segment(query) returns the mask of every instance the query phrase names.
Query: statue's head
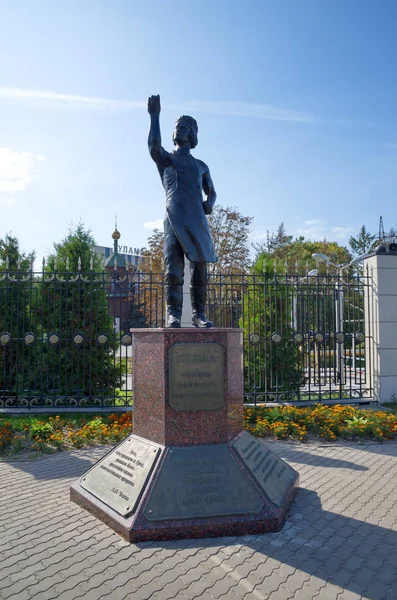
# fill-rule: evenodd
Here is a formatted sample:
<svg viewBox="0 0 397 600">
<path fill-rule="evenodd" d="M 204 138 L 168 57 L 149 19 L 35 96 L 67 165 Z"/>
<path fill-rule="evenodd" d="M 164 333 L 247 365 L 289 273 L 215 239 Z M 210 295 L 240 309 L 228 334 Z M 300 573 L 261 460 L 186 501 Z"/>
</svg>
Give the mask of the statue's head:
<svg viewBox="0 0 397 600">
<path fill-rule="evenodd" d="M 183 115 L 177 119 L 173 135 L 173 139 L 174 145 L 181 145 L 189 143 L 191 149 L 195 148 L 198 143 L 198 127 L 197 123 L 195 119 L 189 116 Z"/>
</svg>

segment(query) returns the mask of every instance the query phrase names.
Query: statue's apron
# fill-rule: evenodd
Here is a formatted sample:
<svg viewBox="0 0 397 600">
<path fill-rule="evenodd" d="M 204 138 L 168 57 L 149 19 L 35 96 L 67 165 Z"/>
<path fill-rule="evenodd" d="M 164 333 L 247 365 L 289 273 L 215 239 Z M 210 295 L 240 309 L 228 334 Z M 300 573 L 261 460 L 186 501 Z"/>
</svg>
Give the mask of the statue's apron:
<svg viewBox="0 0 397 600">
<path fill-rule="evenodd" d="M 196 159 L 190 155 L 181 155 L 173 153 L 167 153 L 172 164 L 164 169 L 163 178 L 163 185 L 166 192 L 166 215 L 164 219 L 168 219 L 177 238 L 180 243 L 187 258 L 193 262 L 217 262 L 213 244 L 210 234 L 207 218 L 204 212 L 203 205 L 202 179 Z"/>
</svg>

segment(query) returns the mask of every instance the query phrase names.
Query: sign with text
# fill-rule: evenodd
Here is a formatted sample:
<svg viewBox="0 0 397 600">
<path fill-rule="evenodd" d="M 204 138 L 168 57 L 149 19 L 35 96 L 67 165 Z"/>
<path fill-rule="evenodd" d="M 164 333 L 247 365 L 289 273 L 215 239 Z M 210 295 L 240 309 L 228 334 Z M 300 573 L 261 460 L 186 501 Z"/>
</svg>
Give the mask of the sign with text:
<svg viewBox="0 0 397 600">
<path fill-rule="evenodd" d="M 81 486 L 118 513 L 123 516 L 134 512 L 143 490 L 160 450 L 160 446 L 132 435 L 126 439 L 100 461 L 81 478 Z"/>
<path fill-rule="evenodd" d="M 245 514 L 257 514 L 263 506 L 263 502 L 259 494 L 248 481 L 238 466 L 227 445 L 202 445 L 187 447 L 173 447 L 167 454 L 161 471 L 155 484 L 144 513 L 147 520 L 152 521 L 158 521 L 171 519 L 190 519 L 204 517 Z"/>
<path fill-rule="evenodd" d="M 266 446 L 246 432 L 232 444 L 240 456 L 272 502 L 278 506 L 280 506 L 286 494 L 297 478 L 299 474 L 283 460 L 270 450 Z"/>
<path fill-rule="evenodd" d="M 175 410 L 215 410 L 221 408 L 224 404 L 224 352 L 222 346 L 217 343 L 178 343 L 171 347 L 169 353 L 169 403 Z"/>
</svg>

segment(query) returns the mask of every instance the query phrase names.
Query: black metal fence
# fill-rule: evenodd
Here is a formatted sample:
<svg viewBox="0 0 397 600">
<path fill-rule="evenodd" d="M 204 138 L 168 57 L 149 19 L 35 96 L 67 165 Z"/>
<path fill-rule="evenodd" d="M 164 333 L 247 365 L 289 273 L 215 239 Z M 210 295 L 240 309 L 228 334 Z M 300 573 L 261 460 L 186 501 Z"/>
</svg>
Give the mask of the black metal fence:
<svg viewBox="0 0 397 600">
<path fill-rule="evenodd" d="M 130 327 L 161 327 L 165 326 L 164 274 L 113 271 L 105 273 L 59 272 L 19 272 L 0 272 L 0 408 L 13 410 L 19 408 L 40 409 L 125 407 L 132 405 L 132 360 Z M 366 277 L 344 279 L 340 276 L 303 277 L 298 275 L 255 275 L 212 274 L 209 280 L 207 304 L 208 315 L 217 327 L 241 327 L 244 331 L 244 357 L 245 397 L 248 402 L 371 398 L 372 389 L 365 346 L 366 287 L 369 283 Z"/>
</svg>

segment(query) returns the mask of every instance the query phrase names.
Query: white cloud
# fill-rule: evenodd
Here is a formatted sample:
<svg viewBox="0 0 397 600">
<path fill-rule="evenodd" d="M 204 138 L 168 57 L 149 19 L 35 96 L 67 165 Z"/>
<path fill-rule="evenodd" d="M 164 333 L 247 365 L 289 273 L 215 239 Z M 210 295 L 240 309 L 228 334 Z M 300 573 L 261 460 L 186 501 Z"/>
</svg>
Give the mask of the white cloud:
<svg viewBox="0 0 397 600">
<path fill-rule="evenodd" d="M 276 121 L 286 121 L 302 123 L 313 123 L 318 121 L 313 114 L 264 104 L 257 104 L 246 102 L 221 102 L 199 101 L 187 101 L 182 104 L 164 104 L 164 108 L 186 112 L 198 112 L 216 115 L 256 118 Z M 39 102 L 58 106 L 108 110 L 127 109 L 146 109 L 146 100 L 119 100 L 99 97 L 85 96 L 54 92 L 46 90 L 31 90 L 12 87 L 0 86 L 0 98 L 21 101 L 28 101 Z"/>
<path fill-rule="evenodd" d="M 60 93 L 44 90 L 31 90 L 8 87 L 0 87 L 0 98 L 19 100 L 43 101 L 62 106 L 68 106 L 83 107 L 97 109 L 123 109 L 146 108 L 146 103 L 142 101 L 132 101 L 116 100 L 105 98 Z"/>
<path fill-rule="evenodd" d="M 356 231 L 354 227 L 346 226 L 347 227 L 337 226 L 330 227 L 326 221 L 318 219 L 310 219 L 304 221 L 304 226 L 295 230 L 295 236 L 303 236 L 307 239 L 315 241 L 326 239 L 330 241 L 346 242 L 349 237 Z"/>
<path fill-rule="evenodd" d="M 32 177 L 37 170 L 40 163 L 46 159 L 42 156 L 26 152 L 14 152 L 7 148 L 0 148 L 0 199 L 7 202 L 13 202 L 15 194 L 20 193 L 25 191 L 32 181 Z"/>
<path fill-rule="evenodd" d="M 245 102 L 219 102 L 197 101 L 190 101 L 180 105 L 172 105 L 169 107 L 181 110 L 227 116 L 238 116 L 262 119 L 276 121 L 287 121 L 303 123 L 313 123 L 318 121 L 312 114 L 291 109 L 287 109 L 264 104 L 256 104 Z"/>
<path fill-rule="evenodd" d="M 307 239 L 318 240 L 326 238 L 326 222 L 322 220 L 314 219 L 309 220 L 305 220 L 304 223 L 305 226 L 296 230 L 295 235 L 298 236 L 303 236 Z"/>
<path fill-rule="evenodd" d="M 249 233 L 249 239 L 254 242 L 260 241 L 259 242 L 263 241 L 263 243 L 266 239 L 268 233 L 266 230 L 266 232 L 259 230 L 255 230 Z"/>
<path fill-rule="evenodd" d="M 356 230 L 354 227 L 335 227 L 331 228 L 331 231 L 338 240 L 345 240 L 351 236 Z"/>
<path fill-rule="evenodd" d="M 159 230 L 163 230 L 163 219 L 157 219 L 159 220 L 147 222 L 143 224 L 143 227 L 150 230 L 158 229 Z"/>
<path fill-rule="evenodd" d="M 325 221 L 321 220 L 305 220 L 304 223 L 305 225 L 310 226 L 323 226 L 326 224 Z"/>
</svg>

